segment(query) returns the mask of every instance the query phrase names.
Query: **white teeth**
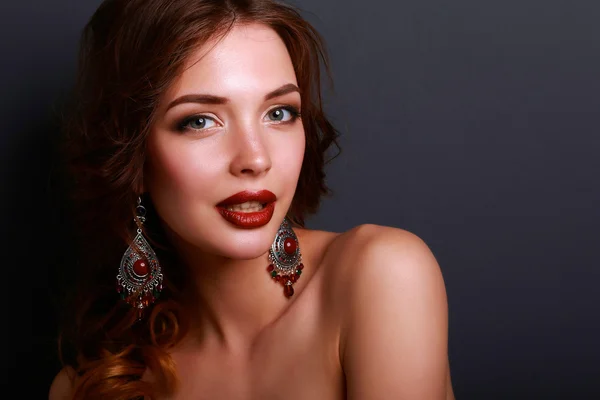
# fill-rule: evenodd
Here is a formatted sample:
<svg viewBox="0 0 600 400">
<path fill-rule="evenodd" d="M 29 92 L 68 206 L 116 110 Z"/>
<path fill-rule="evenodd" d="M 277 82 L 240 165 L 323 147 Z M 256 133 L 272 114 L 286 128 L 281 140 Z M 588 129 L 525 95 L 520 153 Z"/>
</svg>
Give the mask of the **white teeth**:
<svg viewBox="0 0 600 400">
<path fill-rule="evenodd" d="M 264 208 L 263 206 L 260 202 L 254 201 L 249 201 L 244 203 L 233 205 L 227 206 L 227 210 L 231 211 L 240 212 L 247 212 L 245 213 L 256 212 L 260 211 Z"/>
</svg>

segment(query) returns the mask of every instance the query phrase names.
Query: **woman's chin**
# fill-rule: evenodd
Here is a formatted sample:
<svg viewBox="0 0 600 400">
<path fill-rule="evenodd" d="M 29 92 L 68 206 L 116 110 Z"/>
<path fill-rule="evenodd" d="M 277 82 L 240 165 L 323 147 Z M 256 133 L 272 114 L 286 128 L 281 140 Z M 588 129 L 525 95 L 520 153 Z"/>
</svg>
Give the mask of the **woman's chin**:
<svg viewBox="0 0 600 400">
<path fill-rule="evenodd" d="M 209 235 L 202 237 L 190 238 L 189 241 L 193 246 L 210 256 L 210 254 L 234 260 L 251 260 L 261 257 L 265 257 L 271 246 L 276 235 L 276 230 L 268 229 L 248 230 L 236 230 L 232 232 L 231 230 L 220 231 L 216 230 Z"/>
<path fill-rule="evenodd" d="M 255 240 L 257 241 L 232 242 L 227 245 L 220 243 L 216 245 L 212 250 L 214 253 L 226 258 L 234 260 L 250 260 L 265 257 L 272 244 L 272 240 Z M 266 257 L 264 262 L 267 262 Z"/>
</svg>

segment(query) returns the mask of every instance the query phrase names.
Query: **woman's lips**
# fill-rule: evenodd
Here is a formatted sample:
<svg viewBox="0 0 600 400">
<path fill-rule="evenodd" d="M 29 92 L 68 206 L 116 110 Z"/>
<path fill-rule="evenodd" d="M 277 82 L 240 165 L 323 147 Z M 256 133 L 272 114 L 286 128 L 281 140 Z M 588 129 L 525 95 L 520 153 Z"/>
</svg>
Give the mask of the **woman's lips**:
<svg viewBox="0 0 600 400">
<path fill-rule="evenodd" d="M 266 205 L 261 211 L 255 212 L 241 212 L 231 211 L 217 206 L 217 210 L 225 220 L 241 228 L 255 228 L 263 226 L 269 223 L 274 213 L 275 204 L 274 202 Z"/>
<path fill-rule="evenodd" d="M 255 192 L 247 191 L 239 192 L 217 204 L 216 209 L 225 220 L 241 228 L 255 228 L 263 226 L 269 223 L 273 215 L 275 206 L 276 196 L 271 192 L 267 190 L 262 190 Z M 265 206 L 262 210 L 255 212 L 245 212 L 228 210 L 226 207 L 244 203 L 249 201 L 257 201 Z"/>
</svg>

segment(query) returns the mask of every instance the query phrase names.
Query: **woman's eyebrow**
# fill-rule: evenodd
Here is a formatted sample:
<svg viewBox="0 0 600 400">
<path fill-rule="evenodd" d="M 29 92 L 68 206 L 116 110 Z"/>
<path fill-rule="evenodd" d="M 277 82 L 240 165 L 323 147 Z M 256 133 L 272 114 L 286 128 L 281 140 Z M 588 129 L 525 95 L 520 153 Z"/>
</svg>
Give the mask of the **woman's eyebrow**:
<svg viewBox="0 0 600 400">
<path fill-rule="evenodd" d="M 229 102 L 229 98 L 208 94 L 202 94 L 199 93 L 195 94 L 189 94 L 181 96 L 170 102 L 167 107 L 166 111 L 180 104 L 187 103 L 212 104 L 225 104 Z M 300 92 L 299 88 L 295 85 L 291 83 L 288 83 L 266 94 L 264 98 L 265 101 L 293 92 Z"/>
<path fill-rule="evenodd" d="M 279 88 L 272 91 L 265 95 L 264 101 L 265 100 L 266 101 L 292 92 L 296 92 L 300 93 L 300 89 L 295 85 L 291 83 L 289 83 L 284 85 Z"/>
</svg>

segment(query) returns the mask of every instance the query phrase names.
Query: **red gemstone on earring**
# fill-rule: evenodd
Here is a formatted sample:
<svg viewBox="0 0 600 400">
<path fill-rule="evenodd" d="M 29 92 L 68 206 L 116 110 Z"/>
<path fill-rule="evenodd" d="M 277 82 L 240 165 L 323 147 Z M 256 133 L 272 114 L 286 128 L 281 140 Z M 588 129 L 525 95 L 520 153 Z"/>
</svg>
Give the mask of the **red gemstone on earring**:
<svg viewBox="0 0 600 400">
<path fill-rule="evenodd" d="M 296 242 L 294 239 L 287 237 L 284 241 L 284 250 L 288 255 L 292 255 L 296 252 L 297 246 Z"/>
<path fill-rule="evenodd" d="M 271 264 L 267 267 L 267 271 L 270 272 L 271 272 L 275 269 L 274 268 L 273 264 Z"/>
<path fill-rule="evenodd" d="M 299 264 L 297 268 L 298 270 L 302 270 L 304 267 L 305 266 L 301 263 L 302 264 Z"/>
<path fill-rule="evenodd" d="M 284 292 L 285 296 L 290 297 L 294 294 L 294 290 L 292 286 L 293 285 L 285 285 L 284 290 Z"/>
<path fill-rule="evenodd" d="M 136 275 L 140 276 L 144 276 L 148 274 L 148 265 L 145 259 L 138 259 L 133 265 L 133 270 Z"/>
</svg>

